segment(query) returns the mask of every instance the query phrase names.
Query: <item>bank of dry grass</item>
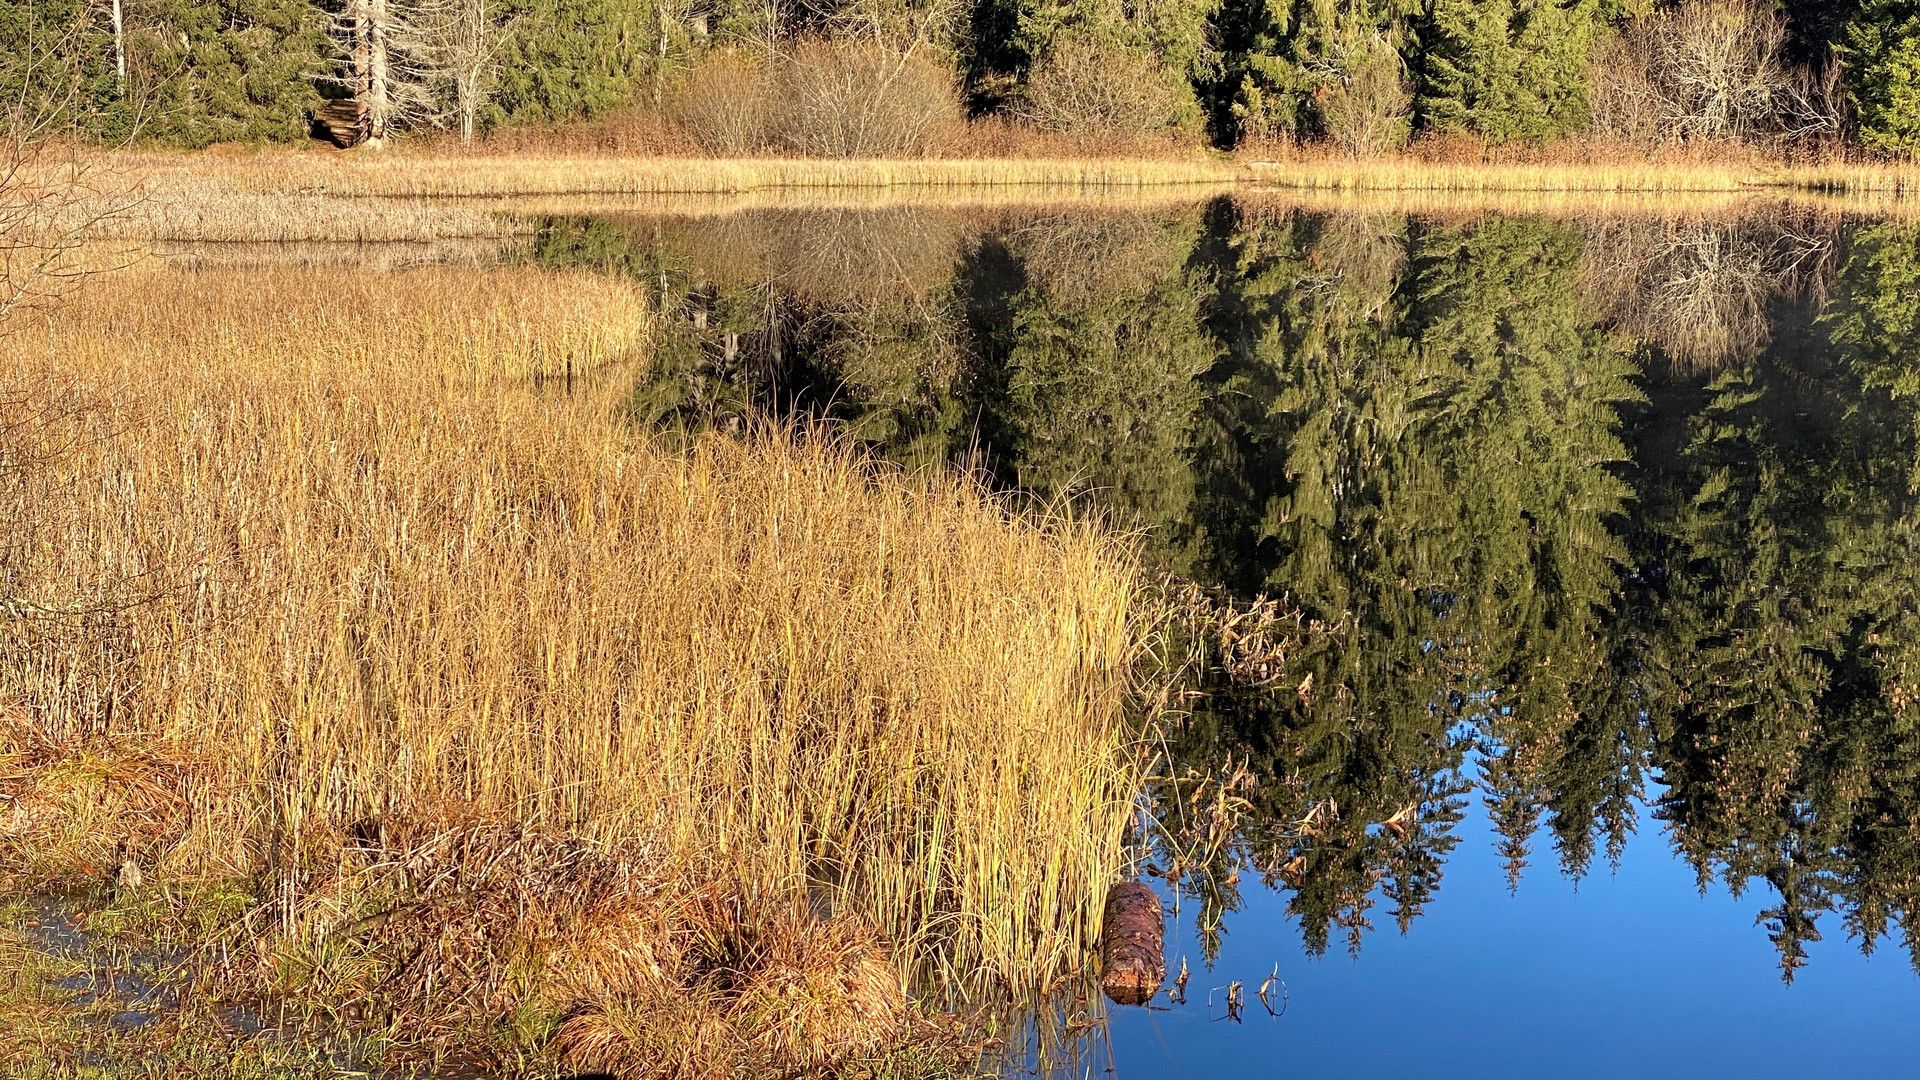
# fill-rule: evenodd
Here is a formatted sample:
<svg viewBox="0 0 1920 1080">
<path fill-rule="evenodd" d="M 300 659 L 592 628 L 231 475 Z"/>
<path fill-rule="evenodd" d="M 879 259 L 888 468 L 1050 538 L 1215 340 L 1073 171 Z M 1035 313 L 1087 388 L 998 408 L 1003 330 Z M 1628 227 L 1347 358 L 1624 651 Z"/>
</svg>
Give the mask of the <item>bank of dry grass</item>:
<svg viewBox="0 0 1920 1080">
<path fill-rule="evenodd" d="M 1796 162 L 1732 142 L 1654 148 L 1599 139 L 1576 139 L 1547 144 L 1486 145 L 1470 139 L 1435 137 L 1417 141 L 1402 153 L 1361 160 L 1315 148 L 1249 147 L 1235 156 L 1255 181 L 1265 186 L 1302 191 L 1387 191 L 1473 195 L 1512 193 L 1573 196 L 1637 194 L 1688 196 L 1747 191 L 1855 196 L 1906 196 L 1920 191 L 1920 164 L 1891 160 Z"/>
<path fill-rule="evenodd" d="M 245 195 L 321 194 L 346 197 L 431 198 L 593 194 L 727 193 L 772 190 L 844 190 L 908 187 L 930 191 L 990 187 L 1121 188 L 1234 181 L 1242 172 L 1230 163 L 1208 155 L 1125 158 L 913 159 L 747 158 L 669 158 L 525 153 L 516 155 L 263 151 L 243 154 L 142 154 L 123 157 L 124 165 L 162 187 L 211 181 L 224 191 Z"/>
<path fill-rule="evenodd" d="M 1240 185 L 1315 196 L 1360 192 L 1482 199 L 1511 195 L 1533 199 L 1688 198 L 1755 192 L 1900 205 L 1920 191 L 1920 172 L 1910 163 L 1791 165 L 1746 152 L 1653 156 L 1586 144 L 1516 149 L 1433 143 L 1391 157 L 1358 159 L 1293 149 L 1254 148 L 1229 158 L 1186 150 L 1118 156 L 926 158 L 887 160 L 660 157 L 550 150 L 459 153 L 433 144 L 385 151 L 273 150 L 190 153 L 145 152 L 117 154 L 99 170 L 138 198 L 94 232 L 123 240 L 186 243 L 263 242 L 403 242 L 499 240 L 514 235 L 531 214 L 640 210 L 663 204 L 970 205 L 1164 201 L 1199 198 Z"/>
<path fill-rule="evenodd" d="M 0 623 L 0 867 L 17 880 L 98 881 L 131 858 L 152 891 L 246 882 L 246 911 L 205 930 L 234 985 L 357 1011 L 398 1042 L 448 1053 L 564 1053 L 580 1066 L 706 1074 L 879 1062 L 918 1030 L 903 991 L 921 977 L 1031 990 L 1083 964 L 1134 786 L 1123 715 L 1137 643 L 1127 615 L 1134 581 L 1126 551 L 1088 528 L 1024 523 L 961 480 L 884 474 L 831 442 L 774 432 L 669 453 L 619 418 L 626 369 L 646 342 L 642 297 L 619 282 L 570 275 L 438 268 L 356 278 L 308 271 L 144 271 L 102 280 L 14 334 L 3 382 L 13 471 L 1 590 L 17 616 Z"/>
</svg>

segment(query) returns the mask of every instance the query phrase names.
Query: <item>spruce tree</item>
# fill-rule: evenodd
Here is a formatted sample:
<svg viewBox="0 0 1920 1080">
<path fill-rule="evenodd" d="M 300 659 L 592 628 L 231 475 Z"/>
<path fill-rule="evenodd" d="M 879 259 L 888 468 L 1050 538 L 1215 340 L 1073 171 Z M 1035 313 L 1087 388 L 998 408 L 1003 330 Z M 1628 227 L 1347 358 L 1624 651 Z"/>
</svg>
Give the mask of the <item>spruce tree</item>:
<svg viewBox="0 0 1920 1080">
<path fill-rule="evenodd" d="M 1420 109 L 1423 126 L 1435 131 L 1468 133 L 1494 142 L 1554 137 L 1579 129 L 1587 120 L 1585 84 L 1590 49 L 1620 5 L 1612 0 L 1432 0 L 1418 28 L 1422 46 Z"/>
<path fill-rule="evenodd" d="M 1408 70 L 1402 52 L 1412 44 L 1410 26 L 1422 0 L 1224 0 L 1215 19 L 1215 34 L 1221 45 L 1220 78 L 1206 87 L 1216 138 L 1229 145 L 1241 138 L 1338 136 L 1337 104 L 1356 81 L 1384 74 L 1399 82 Z M 1381 118 L 1404 129 L 1406 115 Z"/>
<path fill-rule="evenodd" d="M 110 24 L 93 6 L 67 0 L 29 3 L 22 0 L 0 0 L 0 51 L 19 56 L 54 43 L 74 56 L 77 80 L 73 121 L 80 131 L 109 142 L 140 138 L 193 148 L 223 141 L 291 140 L 307 136 L 310 110 L 319 100 L 318 77 L 324 68 L 326 14 L 308 0 L 219 0 L 210 4 L 179 0 L 124 0 L 126 79 L 117 76 Z M 1 87 L 10 97 L 18 87 Z"/>
<path fill-rule="evenodd" d="M 649 85 L 659 60 L 657 46 L 660 33 L 653 6 L 648 0 L 516 0 L 511 15 L 518 20 L 499 57 L 500 75 L 487 120 L 491 124 L 515 121 L 549 122 L 599 114 L 631 102 Z"/>
<path fill-rule="evenodd" d="M 1920 3 L 1915 0 L 1865 0 L 1852 24 L 1848 39 L 1851 64 L 1850 91 L 1858 114 L 1862 142 L 1874 149 L 1897 154 L 1920 153 Z"/>
</svg>

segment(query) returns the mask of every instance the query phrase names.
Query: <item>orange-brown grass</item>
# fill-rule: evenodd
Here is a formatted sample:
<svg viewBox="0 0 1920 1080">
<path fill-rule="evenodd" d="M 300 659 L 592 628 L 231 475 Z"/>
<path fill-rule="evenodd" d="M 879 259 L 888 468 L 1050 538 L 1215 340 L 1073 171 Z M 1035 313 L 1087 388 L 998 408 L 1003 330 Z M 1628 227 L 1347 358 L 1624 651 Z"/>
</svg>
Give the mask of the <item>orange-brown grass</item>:
<svg viewBox="0 0 1920 1080">
<path fill-rule="evenodd" d="M 664 112 L 641 104 L 585 120 L 546 125 L 513 125 L 488 130 L 471 146 L 461 146 L 453 132 L 410 134 L 405 142 L 392 148 L 404 153 L 433 156 L 476 154 L 487 156 L 579 156 L 699 159 L 705 155 L 698 138 Z M 1030 159 L 1189 160 L 1207 153 L 1190 132 L 1130 133 L 1105 131 L 1059 132 L 999 115 L 943 125 L 926 139 L 927 155 L 934 158 L 1007 160 Z"/>
<path fill-rule="evenodd" d="M 392 1035 L 466 1047 L 503 1024 L 537 1042 L 557 1023 L 596 1058 L 630 1067 L 648 1044 L 614 1045 L 620 1015 L 681 1044 L 718 1025 L 688 1069 L 720 1071 L 867 1052 L 893 1032 L 904 979 L 1041 986 L 1084 962 L 1137 777 L 1124 715 L 1138 647 L 1129 552 L 1090 528 L 1020 520 L 961 479 L 885 473 L 829 440 L 772 431 L 671 452 L 620 418 L 628 359 L 646 340 L 641 295 L 617 281 L 526 270 L 419 270 L 389 274 L 153 270 L 102 279 L 13 336 L 0 394 L 20 416 L 53 399 L 86 403 L 27 439 L 48 452 L 21 510 L 0 591 L 21 617 L 0 624 L 0 772 L 22 814 L 0 822 L 0 863 L 72 873 L 131 855 L 151 882 L 250 879 L 262 899 L 223 953 L 279 989 L 386 1008 Z M 56 766 L 92 760 L 89 784 L 165 820 L 144 833 L 76 808 Z"/>
</svg>

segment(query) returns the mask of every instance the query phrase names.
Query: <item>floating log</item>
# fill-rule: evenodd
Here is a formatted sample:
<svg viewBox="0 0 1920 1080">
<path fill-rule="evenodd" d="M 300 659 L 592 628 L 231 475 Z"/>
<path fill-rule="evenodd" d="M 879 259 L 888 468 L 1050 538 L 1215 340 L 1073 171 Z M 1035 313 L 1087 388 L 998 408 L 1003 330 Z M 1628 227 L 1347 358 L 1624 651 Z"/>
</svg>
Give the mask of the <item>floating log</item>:
<svg viewBox="0 0 1920 1080">
<path fill-rule="evenodd" d="M 1125 1005 L 1146 1004 L 1160 988 L 1165 972 L 1163 949 L 1164 917 L 1159 899 L 1151 888 L 1137 881 L 1114 885 L 1108 895 L 1104 911 L 1101 939 L 1103 969 L 1102 990 L 1113 1002 Z"/>
<path fill-rule="evenodd" d="M 324 133 L 324 137 L 337 147 L 348 148 L 357 145 L 366 139 L 369 128 L 366 108 L 356 99 L 330 100 L 312 112 L 315 134 Z"/>
</svg>

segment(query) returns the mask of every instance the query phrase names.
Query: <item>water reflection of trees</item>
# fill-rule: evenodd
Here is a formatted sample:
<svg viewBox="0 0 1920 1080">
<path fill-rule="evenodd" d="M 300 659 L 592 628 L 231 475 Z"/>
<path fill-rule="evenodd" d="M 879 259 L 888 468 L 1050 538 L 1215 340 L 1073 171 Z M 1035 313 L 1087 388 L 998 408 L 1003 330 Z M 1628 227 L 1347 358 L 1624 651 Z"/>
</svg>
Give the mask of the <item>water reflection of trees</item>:
<svg viewBox="0 0 1920 1080">
<path fill-rule="evenodd" d="M 726 248 L 693 224 L 553 225 L 535 249 L 542 258 L 604 261 L 660 282 L 675 320 L 635 408 L 651 421 L 707 422 L 766 407 L 837 416 L 881 452 L 905 461 L 959 460 L 1043 499 L 1085 493 L 1124 527 L 1140 527 L 1148 557 L 1221 605 L 1274 596 L 1267 632 L 1285 638 L 1258 679 L 1215 670 L 1173 730 L 1152 863 L 1195 897 L 1203 930 L 1237 906 L 1242 875 L 1284 888 L 1311 950 L 1360 946 L 1379 906 L 1404 931 L 1434 897 L 1469 794 L 1484 801 L 1513 883 L 1545 842 L 1566 874 L 1620 856 L 1645 800 L 1700 876 L 1769 895 L 1758 903 L 1789 978 L 1829 914 L 1866 947 L 1896 933 L 1920 956 L 1909 919 L 1920 887 L 1920 604 L 1910 568 L 1920 540 L 1914 396 L 1920 381 L 1920 230 L 1794 215 L 1736 221 L 1574 223 L 1492 216 L 1452 221 L 1289 212 L 1220 200 L 1182 214 L 1020 215 L 938 225 L 819 220 L 754 254 L 738 218 Z M 825 274 L 805 272 L 814 249 L 857 252 Z"/>
<path fill-rule="evenodd" d="M 1585 229 L 1582 288 L 1598 313 L 1625 334 L 1655 346 L 1682 366 L 1709 368 L 1750 357 L 1771 339 L 1771 306 L 1779 299 L 1820 295 L 1835 268 L 1837 223 L 1827 214 L 1782 205 L 1754 217 L 1740 219 L 1631 217 L 1590 223 Z"/>
</svg>

